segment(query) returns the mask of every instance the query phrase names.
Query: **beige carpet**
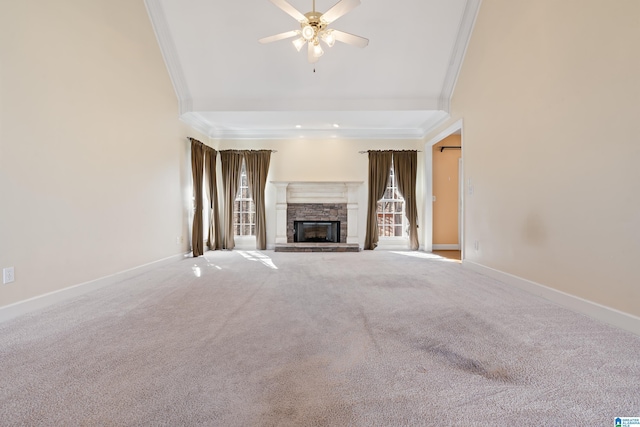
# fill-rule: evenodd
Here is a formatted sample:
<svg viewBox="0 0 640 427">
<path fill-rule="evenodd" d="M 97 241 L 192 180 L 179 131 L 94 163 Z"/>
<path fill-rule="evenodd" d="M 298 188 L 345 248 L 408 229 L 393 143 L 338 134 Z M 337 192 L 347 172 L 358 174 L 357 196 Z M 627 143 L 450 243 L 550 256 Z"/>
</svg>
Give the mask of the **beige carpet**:
<svg viewBox="0 0 640 427">
<path fill-rule="evenodd" d="M 0 323 L 0 424 L 4 426 L 192 426 L 470 426 L 516 425 L 521 426 L 612 426 L 615 416 L 640 416 L 640 338 L 594 321 L 467 270 L 457 263 L 419 253 L 364 252 L 356 253 L 293 253 L 222 251 L 172 264 L 33 314 Z"/>
</svg>

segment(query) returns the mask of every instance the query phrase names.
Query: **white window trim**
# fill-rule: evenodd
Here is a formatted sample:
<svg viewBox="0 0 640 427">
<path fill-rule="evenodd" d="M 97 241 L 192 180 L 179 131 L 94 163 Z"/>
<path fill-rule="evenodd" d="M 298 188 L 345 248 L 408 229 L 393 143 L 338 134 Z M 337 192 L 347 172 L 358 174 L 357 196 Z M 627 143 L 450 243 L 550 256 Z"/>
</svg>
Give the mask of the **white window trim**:
<svg viewBox="0 0 640 427">
<path fill-rule="evenodd" d="M 402 236 L 387 236 L 379 235 L 378 245 L 377 249 L 388 250 L 409 249 L 409 237 L 407 232 L 408 222 L 405 211 L 406 205 L 402 197 L 403 202 L 402 215 Z M 393 201 L 398 199 L 382 199 L 378 202 L 387 201 Z M 394 182 L 392 186 L 397 192 L 397 183 Z M 395 179 L 395 170 L 393 170 L 394 176 Z M 376 215 L 379 213 L 376 209 Z"/>
</svg>

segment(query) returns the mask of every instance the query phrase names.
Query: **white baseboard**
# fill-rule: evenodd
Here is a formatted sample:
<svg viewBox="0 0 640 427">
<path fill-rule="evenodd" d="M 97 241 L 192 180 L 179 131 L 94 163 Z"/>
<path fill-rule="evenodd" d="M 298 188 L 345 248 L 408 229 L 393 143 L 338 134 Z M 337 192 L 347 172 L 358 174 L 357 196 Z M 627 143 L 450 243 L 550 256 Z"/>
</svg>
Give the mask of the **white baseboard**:
<svg viewBox="0 0 640 427">
<path fill-rule="evenodd" d="M 460 250 L 460 245 L 458 244 L 433 244 L 432 246 L 432 250 Z"/>
<path fill-rule="evenodd" d="M 463 260 L 463 266 L 477 272 L 501 281 L 505 283 L 546 299 L 571 310 L 585 315 L 605 323 L 633 333 L 640 336 L 640 317 L 635 316 L 558 290 L 539 284 L 535 282 L 476 263 L 471 261 Z"/>
<path fill-rule="evenodd" d="M 0 307 L 0 322 L 6 321 L 25 314 L 48 307 L 52 305 L 87 293 L 100 288 L 122 281 L 158 267 L 181 260 L 191 255 L 191 253 L 186 254 L 179 254 L 132 268 L 110 275 L 41 295 L 11 304 Z"/>
</svg>

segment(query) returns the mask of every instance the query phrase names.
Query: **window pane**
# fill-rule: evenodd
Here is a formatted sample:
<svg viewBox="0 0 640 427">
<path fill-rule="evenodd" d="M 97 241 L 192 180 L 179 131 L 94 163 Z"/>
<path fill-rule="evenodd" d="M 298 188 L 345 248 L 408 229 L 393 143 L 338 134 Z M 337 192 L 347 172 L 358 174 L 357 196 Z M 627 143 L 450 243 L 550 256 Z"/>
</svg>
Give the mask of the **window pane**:
<svg viewBox="0 0 640 427">
<path fill-rule="evenodd" d="M 255 221 L 253 212 L 255 212 L 255 206 L 250 196 L 250 192 L 247 185 L 247 179 L 245 165 L 243 160 L 241 172 L 240 183 L 234 204 L 234 231 L 236 236 L 244 236 L 255 235 L 255 227 L 252 225 Z"/>
<path fill-rule="evenodd" d="M 384 193 L 383 199 L 377 203 L 377 216 L 378 220 L 379 236 L 384 237 L 400 237 L 405 236 L 404 215 L 404 200 L 398 191 L 396 184 L 393 163 L 388 178 L 387 187 Z"/>
</svg>

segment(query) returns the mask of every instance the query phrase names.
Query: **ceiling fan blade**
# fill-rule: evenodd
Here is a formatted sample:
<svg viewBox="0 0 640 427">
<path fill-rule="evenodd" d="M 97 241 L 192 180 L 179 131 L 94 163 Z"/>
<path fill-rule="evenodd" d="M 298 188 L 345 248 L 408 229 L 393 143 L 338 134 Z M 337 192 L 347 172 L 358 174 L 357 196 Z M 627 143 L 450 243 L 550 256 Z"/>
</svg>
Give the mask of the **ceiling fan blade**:
<svg viewBox="0 0 640 427">
<path fill-rule="evenodd" d="M 308 43 L 308 61 L 309 63 L 313 63 L 318 62 L 319 58 L 314 55 L 314 47 L 312 42 Z"/>
<path fill-rule="evenodd" d="M 370 41 L 368 39 L 348 33 L 337 30 L 333 30 L 333 34 L 336 40 L 341 42 L 362 48 L 366 47 Z"/>
<path fill-rule="evenodd" d="M 300 32 L 298 31 L 293 30 L 293 31 L 286 32 L 267 37 L 259 39 L 259 43 L 265 44 L 297 36 Z"/>
<path fill-rule="evenodd" d="M 342 16 L 350 11 L 354 8 L 361 4 L 361 0 L 341 0 L 321 16 L 322 20 L 326 22 L 327 24 L 331 23 Z"/>
<path fill-rule="evenodd" d="M 307 18 L 300 12 L 285 0 L 270 0 L 272 3 L 291 16 L 295 19 L 300 22 L 308 22 Z"/>
</svg>

